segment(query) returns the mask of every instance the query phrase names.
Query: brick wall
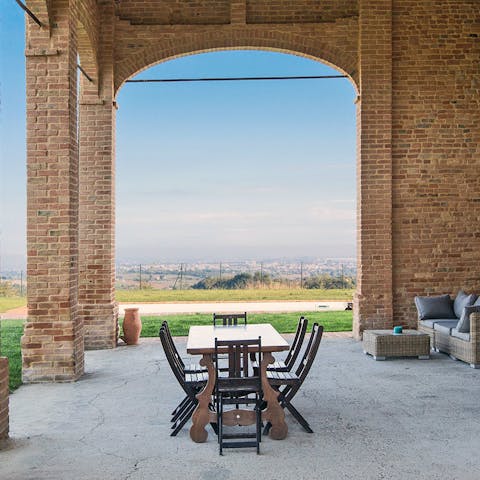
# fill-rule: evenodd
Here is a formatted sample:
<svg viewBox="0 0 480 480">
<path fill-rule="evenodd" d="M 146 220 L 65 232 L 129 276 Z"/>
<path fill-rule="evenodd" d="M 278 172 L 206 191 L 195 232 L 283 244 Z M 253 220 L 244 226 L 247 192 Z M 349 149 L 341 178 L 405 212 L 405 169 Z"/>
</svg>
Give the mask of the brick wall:
<svg viewBox="0 0 480 480">
<path fill-rule="evenodd" d="M 39 28 L 28 19 L 27 56 L 28 256 L 29 318 L 23 343 L 25 379 L 75 379 L 83 369 L 84 323 L 89 347 L 113 346 L 116 314 L 114 295 L 114 165 L 115 96 L 127 78 L 153 64 L 187 54 L 224 49 L 253 48 L 291 53 L 326 62 L 349 74 L 358 93 L 357 225 L 358 277 L 354 331 L 358 337 L 365 328 L 415 325 L 414 294 L 454 292 L 459 288 L 480 291 L 479 263 L 480 215 L 480 8 L 477 0 L 419 0 L 330 0 L 322 1 L 261 0 L 201 1 L 109 0 L 45 1 L 29 0 L 30 6 L 37 6 L 47 26 Z M 82 78 L 80 105 L 80 170 L 77 162 L 76 115 L 76 71 L 77 31 L 83 63 L 97 73 L 92 86 Z"/>
<path fill-rule="evenodd" d="M 8 359 L 4 357 L 0 357 L 0 441 L 8 436 L 9 428 L 9 380 Z"/>
<path fill-rule="evenodd" d="M 433 1 L 395 1 L 393 29 L 393 169 L 393 230 L 394 314 L 399 324 L 412 325 L 417 320 L 412 298 L 417 294 L 456 293 L 460 287 L 480 294 L 480 247 L 480 60 L 480 5 L 478 1 L 448 0 L 439 4 Z"/>
<path fill-rule="evenodd" d="M 123 0 L 118 2 L 117 11 L 118 15 L 122 19 L 128 20 L 136 24 L 159 24 L 163 25 L 178 24 L 222 24 L 229 23 L 230 13 L 230 0 L 195 0 L 191 1 L 177 0 L 163 0 L 160 2 L 149 0 Z"/>
<path fill-rule="evenodd" d="M 262 0 L 246 0 L 247 18 L 247 22 L 252 24 L 259 23 L 273 24 L 278 23 L 318 23 L 334 21 L 343 18 L 358 15 L 358 2 L 350 0 L 286 0 L 282 1 Z"/>
</svg>

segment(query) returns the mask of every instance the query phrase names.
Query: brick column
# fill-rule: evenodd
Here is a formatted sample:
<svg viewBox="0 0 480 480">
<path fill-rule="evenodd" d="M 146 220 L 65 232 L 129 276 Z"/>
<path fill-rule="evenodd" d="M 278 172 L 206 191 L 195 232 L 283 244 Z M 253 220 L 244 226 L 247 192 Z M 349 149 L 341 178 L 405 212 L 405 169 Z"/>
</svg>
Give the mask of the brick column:
<svg viewBox="0 0 480 480">
<path fill-rule="evenodd" d="M 83 325 L 77 316 L 78 234 L 78 165 L 76 88 L 77 78 L 76 19 L 74 13 L 74 0 L 59 0 L 51 4 L 52 29 L 41 28 L 27 18 L 26 72 L 27 104 L 27 270 L 28 292 L 28 319 L 22 339 L 23 367 L 23 382 L 58 381 L 71 381 L 77 379 L 84 371 Z"/>
<path fill-rule="evenodd" d="M 4 357 L 0 357 L 0 440 L 4 439 L 8 436 L 9 428 L 9 378 L 8 359 Z"/>
<path fill-rule="evenodd" d="M 360 99 L 358 105 L 358 122 L 357 191 L 358 198 L 357 231 L 358 283 L 354 303 L 354 334 L 358 339 L 364 329 L 375 328 L 391 328 L 393 324 L 392 291 L 392 153 L 391 149 L 392 127 L 392 0 L 361 0 L 359 20 L 360 35 L 359 50 L 360 84 Z"/>
<path fill-rule="evenodd" d="M 81 83 L 79 140 L 80 144 L 80 168 L 79 281 L 79 311 L 85 326 L 85 348 L 90 349 L 112 348 L 116 346 L 117 338 L 117 307 L 114 296 L 115 288 L 115 160 L 115 106 L 113 88 L 113 39 L 114 15 L 112 2 L 99 4 L 100 28 L 100 45 L 98 56 L 100 71 L 98 82 L 89 82 L 84 77 Z"/>
</svg>

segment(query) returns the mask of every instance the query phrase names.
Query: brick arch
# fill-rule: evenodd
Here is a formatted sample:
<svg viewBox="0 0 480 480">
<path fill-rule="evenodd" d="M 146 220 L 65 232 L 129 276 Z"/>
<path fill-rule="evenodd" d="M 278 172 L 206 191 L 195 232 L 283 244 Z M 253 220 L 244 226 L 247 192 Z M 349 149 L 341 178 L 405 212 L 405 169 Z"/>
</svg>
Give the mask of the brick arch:
<svg viewBox="0 0 480 480">
<path fill-rule="evenodd" d="M 113 92 L 114 96 L 128 78 L 143 70 L 161 62 L 196 53 L 222 50 L 251 49 L 274 51 L 297 55 L 323 62 L 348 75 L 357 93 L 357 287 L 354 300 L 354 334 L 358 339 L 365 328 L 390 328 L 393 323 L 392 220 L 392 119 L 391 115 L 392 97 L 392 55 L 391 46 L 392 24 L 391 0 L 385 0 L 378 9 L 372 9 L 369 2 L 363 4 L 359 16 L 329 23 L 323 22 L 317 25 L 244 25 L 238 24 L 186 26 L 155 23 L 143 26 L 127 19 L 117 19 L 115 25 Z"/>
<path fill-rule="evenodd" d="M 175 41 L 171 40 L 160 41 L 138 49 L 117 62 L 115 66 L 115 94 L 122 87 L 127 79 L 157 64 L 187 55 L 224 50 L 234 50 L 247 49 L 272 51 L 300 56 L 324 63 L 340 71 L 348 76 L 357 92 L 359 92 L 358 81 L 357 54 L 342 49 L 333 43 L 314 41 L 302 35 L 271 31 L 267 32 L 254 32 L 247 29 L 235 31 L 234 35 L 227 37 L 223 34 L 214 35 L 210 32 L 203 34 L 186 35 L 182 38 L 175 36 Z"/>
<path fill-rule="evenodd" d="M 96 54 L 89 35 L 81 22 L 79 20 L 77 27 L 77 49 L 80 60 L 80 64 L 85 71 L 92 79 L 98 89 L 98 63 Z M 82 86 L 88 87 L 88 82 L 87 84 L 83 75 L 81 78 Z"/>
<path fill-rule="evenodd" d="M 247 30 L 227 40 L 210 35 L 190 35 L 180 41 L 173 42 L 159 41 L 137 50 L 116 63 L 114 88 L 115 96 L 126 81 L 133 76 L 157 64 L 184 56 L 215 51 L 234 50 L 262 50 L 295 55 L 324 63 L 344 74 L 348 77 L 357 94 L 357 100 L 360 100 L 360 73 L 357 69 L 358 52 L 351 53 L 332 43 L 316 41 L 312 42 L 300 35 L 284 35 L 270 30 L 267 34 L 254 34 Z M 390 321 L 388 313 L 384 315 L 380 303 L 390 302 L 387 264 L 387 281 L 383 282 L 387 289 L 387 295 L 380 288 L 380 299 L 375 298 L 375 307 L 376 311 L 373 315 L 363 304 L 371 301 L 372 295 L 362 293 L 370 289 L 371 280 L 365 277 L 376 267 L 373 262 L 367 267 L 362 266 L 362 259 L 367 258 L 362 240 L 357 233 L 358 270 L 357 277 L 358 286 L 355 296 L 355 307 L 353 329 L 355 336 L 359 339 L 366 323 L 363 317 L 370 318 L 379 314 L 384 316 L 382 320 L 387 325 Z M 362 169 L 361 124 L 361 101 L 357 102 L 357 194 L 358 198 L 357 217 L 357 230 L 361 231 L 362 216 L 363 212 L 360 205 L 370 211 L 369 205 L 375 200 L 371 192 L 379 186 L 374 183 L 366 188 L 362 186 L 369 182 L 362 181 Z"/>
<path fill-rule="evenodd" d="M 77 4 L 77 49 L 80 59 L 80 63 L 82 67 L 93 80 L 95 88 L 98 90 L 99 71 L 98 56 L 98 17 L 96 3 L 92 0 L 86 2 Z M 91 88 L 82 76 L 82 89 Z"/>
</svg>

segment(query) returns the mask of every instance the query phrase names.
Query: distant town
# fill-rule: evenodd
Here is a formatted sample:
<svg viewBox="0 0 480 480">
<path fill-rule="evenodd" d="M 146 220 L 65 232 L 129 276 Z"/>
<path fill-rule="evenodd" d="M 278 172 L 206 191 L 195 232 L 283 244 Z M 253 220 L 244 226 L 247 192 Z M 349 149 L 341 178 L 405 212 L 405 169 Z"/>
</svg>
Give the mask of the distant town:
<svg viewBox="0 0 480 480">
<path fill-rule="evenodd" d="M 117 266 L 116 276 L 117 288 L 147 288 L 170 289 L 184 289 L 194 287 L 204 279 L 228 279 L 240 274 L 249 274 L 257 279 L 257 283 L 267 286 L 280 283 L 284 286 L 295 287 L 302 285 L 310 279 L 320 276 L 326 276 L 344 279 L 346 287 L 351 283 L 351 279 L 356 276 L 356 260 L 352 258 L 302 259 L 287 260 L 279 259 L 260 261 L 256 260 L 242 261 L 231 261 L 179 263 L 157 262 L 141 264 L 137 263 L 122 263 Z"/>
<path fill-rule="evenodd" d="M 202 288 L 200 282 L 208 279 L 227 280 L 242 274 L 256 280 L 256 286 L 263 286 L 273 288 L 277 286 L 295 288 L 301 286 L 312 288 L 312 282 L 320 278 L 329 278 L 336 279 L 336 288 L 350 288 L 355 281 L 356 273 L 356 258 L 309 258 L 307 259 L 272 259 L 268 260 L 224 261 L 160 262 L 140 263 L 126 262 L 118 263 L 116 267 L 116 287 L 120 289 L 177 289 Z M 19 293 L 23 294 L 26 290 L 26 276 L 23 270 L 1 271 L 0 280 L 6 282 Z"/>
</svg>

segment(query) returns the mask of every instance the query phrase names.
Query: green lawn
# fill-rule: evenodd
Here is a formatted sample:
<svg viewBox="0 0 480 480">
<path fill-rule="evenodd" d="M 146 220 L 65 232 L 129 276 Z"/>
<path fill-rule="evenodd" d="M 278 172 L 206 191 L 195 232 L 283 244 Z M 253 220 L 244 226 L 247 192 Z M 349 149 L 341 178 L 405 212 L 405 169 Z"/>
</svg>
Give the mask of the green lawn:
<svg viewBox="0 0 480 480">
<path fill-rule="evenodd" d="M 350 289 L 333 289 L 329 290 L 309 289 L 247 289 L 243 290 L 116 290 L 116 300 L 123 303 L 127 302 L 201 302 L 224 301 L 258 301 L 279 300 L 294 301 L 298 300 L 325 301 L 352 301 L 354 290 Z M 0 313 L 17 307 L 26 305 L 26 297 L 0 297 Z"/>
<path fill-rule="evenodd" d="M 1 336 L 1 347 L 0 354 L 9 358 L 10 379 L 9 386 L 11 391 L 15 390 L 21 383 L 21 358 L 20 339 L 23 333 L 23 320 L 2 320 L 0 332 Z M 209 325 L 213 322 L 211 314 L 180 314 L 182 315 L 156 316 L 142 316 L 142 337 L 157 337 L 162 321 L 167 319 L 173 336 L 186 336 L 191 325 Z M 352 330 L 352 311 L 334 311 L 332 312 L 313 312 L 303 313 L 309 320 L 310 324 L 309 331 L 313 322 L 317 322 L 324 326 L 326 332 L 348 331 Z M 264 313 L 262 314 L 248 314 L 248 323 L 270 323 L 281 333 L 294 333 L 301 313 Z"/>
<path fill-rule="evenodd" d="M 26 297 L 14 296 L 10 297 L 0 297 L 0 313 L 2 313 L 8 310 L 22 306 L 26 306 Z"/>
<path fill-rule="evenodd" d="M 212 324 L 212 314 L 183 314 L 181 315 L 170 315 L 161 317 L 155 316 L 142 316 L 142 337 L 157 337 L 162 321 L 167 319 L 172 336 L 184 336 L 188 335 L 189 327 L 193 325 L 208 325 Z M 314 322 L 317 322 L 324 326 L 325 331 L 333 332 L 342 331 L 351 331 L 353 318 L 352 311 L 335 311 L 331 312 L 311 312 L 302 314 L 308 318 L 310 325 Z M 263 314 L 248 314 L 248 323 L 270 323 L 281 333 L 291 333 L 295 332 L 299 318 L 302 313 L 261 313 Z"/>
<path fill-rule="evenodd" d="M 8 357 L 9 361 L 9 371 L 10 375 L 9 380 L 9 387 L 11 392 L 21 385 L 21 358 L 20 339 L 23 333 L 23 320 L 2 320 L 0 323 L 0 333 L 1 337 L 0 350 L 0 355 Z"/>
<path fill-rule="evenodd" d="M 292 301 L 299 300 L 324 301 L 328 300 L 352 301 L 354 290 L 350 289 L 332 289 L 328 290 L 310 289 L 249 289 L 227 290 L 141 290 L 120 290 L 116 289 L 116 300 L 120 302 L 181 302 L 242 301 L 288 300 Z"/>
</svg>

